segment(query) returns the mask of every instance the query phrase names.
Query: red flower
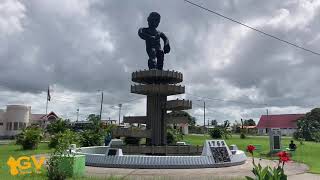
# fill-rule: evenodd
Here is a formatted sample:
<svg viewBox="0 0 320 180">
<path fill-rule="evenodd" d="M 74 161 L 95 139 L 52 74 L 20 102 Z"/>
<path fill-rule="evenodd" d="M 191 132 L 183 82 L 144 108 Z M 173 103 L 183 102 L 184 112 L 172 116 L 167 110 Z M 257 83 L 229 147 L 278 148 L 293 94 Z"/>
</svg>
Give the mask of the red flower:
<svg viewBox="0 0 320 180">
<path fill-rule="evenodd" d="M 282 151 L 278 153 L 277 154 L 279 158 L 279 161 L 281 162 L 285 162 L 283 163 L 290 161 L 290 158 L 289 153 L 285 152 L 286 151 Z"/>
<path fill-rule="evenodd" d="M 248 145 L 247 147 L 247 151 L 251 153 L 252 155 L 253 153 L 253 152 L 256 148 L 256 147 L 252 145 Z"/>
</svg>

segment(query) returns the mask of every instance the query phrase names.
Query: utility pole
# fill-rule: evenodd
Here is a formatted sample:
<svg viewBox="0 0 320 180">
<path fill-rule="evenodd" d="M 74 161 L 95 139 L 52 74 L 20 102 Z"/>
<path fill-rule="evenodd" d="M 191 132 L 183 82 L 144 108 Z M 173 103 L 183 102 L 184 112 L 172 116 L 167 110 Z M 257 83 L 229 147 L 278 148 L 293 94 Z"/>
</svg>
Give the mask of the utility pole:
<svg viewBox="0 0 320 180">
<path fill-rule="evenodd" d="M 205 124 L 206 126 L 205 119 L 205 108 L 206 110 L 205 105 L 205 100 L 203 103 L 204 108 L 203 106 L 204 110 L 204 120 L 203 118 L 204 122 L 204 131 L 205 129 Z M 205 131 L 204 132 L 205 134 Z"/>
<path fill-rule="evenodd" d="M 79 107 L 77 110 L 77 118 L 76 122 L 78 122 L 79 112 Z"/>
<path fill-rule="evenodd" d="M 100 113 L 100 120 L 102 120 L 102 115 L 103 101 L 103 91 L 101 91 L 101 100 Z"/>
<path fill-rule="evenodd" d="M 117 105 L 119 106 L 119 126 L 120 124 L 121 111 L 122 104 Z"/>
<path fill-rule="evenodd" d="M 269 113 L 268 109 L 266 109 L 267 117 L 267 121 L 269 121 Z M 269 133 L 270 129 L 268 128 L 267 127 L 268 132 L 266 133 Z"/>
</svg>

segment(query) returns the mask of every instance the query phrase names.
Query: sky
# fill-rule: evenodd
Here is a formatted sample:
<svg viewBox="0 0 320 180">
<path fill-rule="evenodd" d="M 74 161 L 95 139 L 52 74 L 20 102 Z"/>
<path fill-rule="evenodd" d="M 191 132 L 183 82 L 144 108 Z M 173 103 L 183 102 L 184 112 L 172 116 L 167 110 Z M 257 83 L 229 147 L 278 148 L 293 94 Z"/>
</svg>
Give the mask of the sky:
<svg viewBox="0 0 320 180">
<path fill-rule="evenodd" d="M 185 98 L 193 101 L 193 109 L 187 111 L 196 118 L 199 124 L 203 124 L 203 102 L 206 102 L 206 120 L 231 121 L 252 118 L 256 120 L 268 110 L 270 114 L 305 113 L 318 106 L 320 101 L 319 91 L 320 85 L 320 65 L 319 56 L 278 41 L 235 23 L 190 5 L 182 0 L 120 0 L 0 0 L 0 109 L 5 109 L 7 104 L 19 104 L 30 105 L 33 113 L 45 113 L 47 89 L 50 85 L 51 100 L 48 104 L 48 111 L 54 111 L 61 117 L 75 120 L 79 108 L 79 119 L 84 120 L 90 113 L 99 114 L 102 90 L 104 94 L 102 119 L 118 119 L 119 111 L 118 104 L 122 103 L 121 116 L 145 115 L 146 101 L 144 95 L 130 94 L 131 73 L 137 70 L 148 68 L 144 41 L 138 37 L 137 32 L 140 27 L 146 27 L 148 13 L 155 11 L 161 13 L 161 20 L 158 30 L 163 32 L 169 37 L 171 52 L 165 55 L 164 68 L 182 72 L 184 76 L 183 84 L 187 94 L 168 97 L 168 99 Z M 217 0 L 213 1 L 191 0 L 194 2 L 253 27 L 316 52 L 320 52 L 320 0 L 273 0 L 267 1 L 245 0 Z"/>
</svg>

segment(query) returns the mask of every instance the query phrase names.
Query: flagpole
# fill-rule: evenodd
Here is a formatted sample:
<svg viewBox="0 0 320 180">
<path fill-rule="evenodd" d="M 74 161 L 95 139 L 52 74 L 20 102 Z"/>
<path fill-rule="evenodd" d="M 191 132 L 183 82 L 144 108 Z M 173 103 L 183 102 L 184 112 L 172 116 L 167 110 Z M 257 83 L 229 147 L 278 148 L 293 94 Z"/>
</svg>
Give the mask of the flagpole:
<svg viewBox="0 0 320 180">
<path fill-rule="evenodd" d="M 46 116 L 44 124 L 44 128 L 46 125 L 46 121 L 48 121 L 48 116 L 47 118 L 48 112 L 48 100 L 49 102 L 51 98 L 50 93 L 50 84 L 48 87 L 47 94 L 46 109 Z"/>
<path fill-rule="evenodd" d="M 48 103 L 50 94 L 48 93 L 50 93 L 49 88 L 51 86 L 48 86 L 47 94 L 46 103 L 46 118 L 48 114 L 47 113 L 48 107 Z"/>
<path fill-rule="evenodd" d="M 47 97 L 46 106 L 46 117 L 48 114 L 47 115 L 48 104 L 48 99 Z"/>
</svg>

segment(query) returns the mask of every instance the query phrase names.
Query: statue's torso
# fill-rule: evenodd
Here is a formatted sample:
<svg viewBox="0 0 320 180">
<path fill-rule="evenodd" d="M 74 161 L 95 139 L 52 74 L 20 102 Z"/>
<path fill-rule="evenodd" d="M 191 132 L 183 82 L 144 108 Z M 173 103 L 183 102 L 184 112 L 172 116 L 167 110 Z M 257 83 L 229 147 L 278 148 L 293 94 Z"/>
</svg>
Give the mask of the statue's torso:
<svg viewBox="0 0 320 180">
<path fill-rule="evenodd" d="M 155 29 L 145 28 L 143 29 L 144 33 L 145 33 L 151 36 L 153 36 L 156 38 L 151 40 L 146 40 L 146 48 L 154 48 L 158 50 L 159 49 L 161 49 L 160 38 L 160 34 L 162 33 Z"/>
</svg>

